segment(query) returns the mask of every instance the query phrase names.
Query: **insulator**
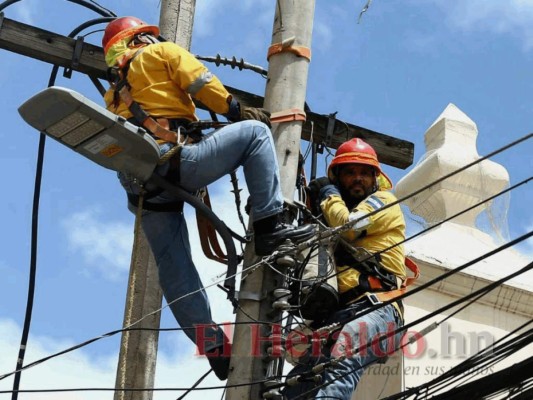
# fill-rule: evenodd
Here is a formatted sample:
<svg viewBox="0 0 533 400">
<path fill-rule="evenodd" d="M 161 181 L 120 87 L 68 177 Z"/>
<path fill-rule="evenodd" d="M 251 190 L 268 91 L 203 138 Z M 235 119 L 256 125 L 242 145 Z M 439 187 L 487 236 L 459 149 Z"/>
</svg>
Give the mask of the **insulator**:
<svg viewBox="0 0 533 400">
<path fill-rule="evenodd" d="M 280 310 L 283 311 L 287 310 L 291 308 L 291 306 L 288 300 L 291 297 L 292 293 L 289 289 L 280 288 L 273 290 L 273 296 L 276 300 L 272 303 L 272 308 L 276 310 Z"/>
<path fill-rule="evenodd" d="M 321 372 L 324 371 L 325 367 L 325 363 L 322 363 L 317 365 L 312 368 L 312 372 L 316 374 Z"/>
<path fill-rule="evenodd" d="M 287 268 L 291 268 L 295 266 L 296 262 L 294 258 L 292 256 L 288 255 L 283 255 L 283 256 L 276 258 L 276 262 L 279 266 Z"/>
<path fill-rule="evenodd" d="M 291 307 L 290 303 L 288 301 L 284 300 L 281 300 L 273 302 L 272 307 L 273 309 L 281 311 L 288 311 Z"/>
<path fill-rule="evenodd" d="M 342 356 L 336 359 L 332 359 L 330 362 L 331 366 L 334 367 L 338 367 L 341 361 L 342 362 L 346 357 L 344 356 Z"/>
<path fill-rule="evenodd" d="M 269 399 L 282 400 L 283 398 L 282 394 L 280 393 L 278 387 L 268 390 L 269 387 L 278 386 L 279 386 L 280 382 L 276 380 L 271 379 L 264 383 L 265 387 L 266 387 L 267 391 L 263 392 L 262 397 L 264 399 Z"/>
<path fill-rule="evenodd" d="M 285 349 L 282 345 L 273 345 L 275 346 L 268 347 L 266 352 L 271 359 L 280 358 L 284 356 L 286 350 Z"/>
<path fill-rule="evenodd" d="M 286 386 L 294 386 L 300 383 L 300 380 L 299 382 L 300 375 L 299 375 L 292 377 L 286 380 L 285 382 Z"/>
<path fill-rule="evenodd" d="M 268 399 L 283 400 L 283 395 L 277 389 L 273 389 L 271 390 L 263 393 L 263 399 Z"/>
</svg>

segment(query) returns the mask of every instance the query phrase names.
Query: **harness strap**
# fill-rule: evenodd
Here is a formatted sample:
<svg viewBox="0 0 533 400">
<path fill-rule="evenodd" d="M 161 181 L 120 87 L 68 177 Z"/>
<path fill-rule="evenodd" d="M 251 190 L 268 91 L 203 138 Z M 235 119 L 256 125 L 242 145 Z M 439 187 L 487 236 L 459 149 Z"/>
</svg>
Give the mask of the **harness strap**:
<svg viewBox="0 0 533 400">
<path fill-rule="evenodd" d="M 170 143 L 177 144 L 184 144 L 188 143 L 188 136 L 181 137 L 179 133 L 173 132 L 170 128 L 168 119 L 164 118 L 155 119 L 148 114 L 141 106 L 139 103 L 134 100 L 129 89 L 130 87 L 127 76 L 131 62 L 140 54 L 144 51 L 142 48 L 131 57 L 123 67 L 118 70 L 118 77 L 119 79 L 115 87 L 115 91 L 128 108 L 137 122 L 152 133 L 156 137 Z"/>
<path fill-rule="evenodd" d="M 272 123 L 288 122 L 297 121 L 306 121 L 306 114 L 303 110 L 296 108 L 292 108 L 290 109 L 284 110 L 277 112 L 271 113 L 270 119 Z"/>
<path fill-rule="evenodd" d="M 174 132 L 164 127 L 148 114 L 142 108 L 133 98 L 130 92 L 126 81 L 118 90 L 119 95 L 121 99 L 126 105 L 135 118 L 140 124 L 151 132 L 155 136 L 165 141 L 175 144 L 179 143 L 181 144 L 186 141 L 185 137 L 181 138 Z"/>
<path fill-rule="evenodd" d="M 413 274 L 413 276 L 407 278 L 402 284 L 400 288 L 394 290 L 381 292 L 374 292 L 373 294 L 382 302 L 389 301 L 402 295 L 406 292 L 408 287 L 412 285 L 418 278 L 420 274 L 419 269 L 416 263 L 409 258 L 405 256 L 405 265 Z"/>
<path fill-rule="evenodd" d="M 220 245 L 216 231 L 210 221 L 197 211 L 196 213 L 197 223 L 200 239 L 202 249 L 207 258 L 227 265 L 227 256 L 223 251 Z M 210 209 L 212 209 L 207 187 L 203 189 L 203 195 L 201 199 L 206 206 Z"/>
<path fill-rule="evenodd" d="M 183 210 L 184 204 L 183 200 L 165 203 L 152 203 L 148 201 L 144 200 L 142 203 L 142 209 L 144 210 L 160 212 L 182 212 Z M 140 196 L 129 193 L 127 193 L 128 200 L 132 205 L 137 206 L 140 204 Z"/>
<path fill-rule="evenodd" d="M 412 285 L 418 278 L 420 273 L 417 265 L 412 260 L 405 256 L 405 265 L 413 274 L 413 276 L 406 278 L 406 280 L 402 282 L 400 287 L 396 289 L 388 290 L 381 279 L 378 276 L 372 275 L 365 276 L 367 281 L 345 292 L 340 294 L 341 300 L 344 304 L 349 304 L 361 298 L 367 298 L 374 304 L 375 304 L 392 300 L 406 293 L 408 287 Z M 362 294 L 362 289 L 367 291 Z M 364 276 L 361 274 L 360 279 Z"/>
</svg>

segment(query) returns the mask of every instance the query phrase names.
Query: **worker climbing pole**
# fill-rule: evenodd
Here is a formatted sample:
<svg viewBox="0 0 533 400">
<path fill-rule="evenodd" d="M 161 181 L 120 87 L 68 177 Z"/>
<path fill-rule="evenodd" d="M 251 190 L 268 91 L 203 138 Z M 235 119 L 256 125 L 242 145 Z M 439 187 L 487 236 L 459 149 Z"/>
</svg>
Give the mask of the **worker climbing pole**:
<svg viewBox="0 0 533 400">
<path fill-rule="evenodd" d="M 315 221 L 303 204 L 292 199 L 296 187 L 306 186 L 301 174 L 304 160 L 299 151 L 302 126 L 307 117 L 304 108 L 314 7 L 314 2 L 277 1 L 272 43 L 266 53 L 270 64 L 263 108 L 254 108 L 241 103 L 226 90 L 209 70 L 183 48 L 191 43 L 178 47 L 164 39 L 159 28 L 134 17 L 123 17 L 109 23 L 103 38 L 105 61 L 110 68 L 107 76 L 112 85 L 106 96 L 107 110 L 71 90 L 54 87 L 36 95 L 19 109 L 26 121 L 44 133 L 102 166 L 118 171 L 121 182 L 127 191 L 131 209 L 136 211 L 139 227 L 142 223 L 155 256 L 165 295 L 175 316 L 191 340 L 198 341 L 197 333 L 189 327 L 205 324 L 210 338 L 197 343 L 219 379 L 224 380 L 229 376 L 227 399 L 281 398 L 285 338 L 279 328 L 290 310 L 286 326 L 291 326 L 292 316 L 316 319 L 316 304 L 324 304 L 324 296 L 331 296 L 332 309 L 339 300 L 329 243 L 336 241 L 340 232 L 334 232 L 326 242 L 316 240 Z M 189 203 L 207 219 L 212 237 L 217 231 L 225 243 L 226 255 L 210 242 L 216 260 L 229 264 L 224 287 L 238 314 L 230 363 L 228 338 L 211 319 L 202 284 L 176 289 L 176 282 L 189 284 L 195 280 L 169 271 L 191 259 L 182 212 L 183 202 Z M 234 282 L 238 261 L 232 237 L 237 238 L 209 209 L 206 196 L 202 201 L 192 193 L 203 193 L 203 187 L 238 167 L 233 156 L 242 149 L 243 153 L 235 158 L 246 164 L 245 173 L 252 199 L 250 217 L 254 230 L 253 241 L 248 237 L 241 288 L 236 294 Z M 125 331 L 117 375 L 117 388 L 152 387 L 158 336 L 152 331 L 145 342 Z M 128 327 L 144 320 L 156 328 L 160 319 L 156 312 L 160 298 L 154 280 L 143 282 L 146 272 L 132 271 L 124 326 Z M 178 99 L 192 97 L 210 107 L 214 123 L 197 122 L 192 102 L 169 101 L 169 108 L 159 112 L 160 104 L 157 99 L 144 98 L 139 92 L 151 86 L 142 80 L 150 70 L 165 87 L 171 98 L 178 89 L 186 93 Z M 204 159 L 196 159 L 207 139 L 199 131 L 211 127 L 221 128 L 224 140 L 215 159 L 210 155 L 208 160 L 221 168 L 214 176 Z M 181 59 L 179 81 L 189 86 L 176 87 L 173 76 L 157 76 L 153 63 L 157 58 Z M 148 399 L 151 392 L 119 391 L 115 398 Z M 232 124 L 216 122 L 215 112 L 225 116 Z M 201 172 L 191 170 L 189 160 L 206 170 Z M 134 297 L 141 283 L 144 298 Z M 260 154 L 259 158 L 244 158 L 244 154 Z M 191 261 L 186 269 L 192 273 L 195 268 Z M 169 259 L 166 251 L 169 247 L 174 252 Z M 317 294 L 317 288 L 325 289 L 324 294 Z M 167 243 L 180 237 L 179 243 Z M 211 347 L 200 347 L 210 341 Z M 204 311 L 195 309 L 207 305 Z M 172 30 L 164 35 L 172 37 Z M 300 226 L 292 224 L 296 218 Z"/>
<path fill-rule="evenodd" d="M 139 327 L 156 329 L 142 331 L 124 332 L 122 338 L 115 387 L 121 389 L 140 387 L 154 387 L 155 373 L 157 357 L 160 316 L 160 312 L 153 312 L 161 307 L 163 294 L 159 284 L 156 264 L 148 242 L 138 220 L 134 234 L 134 246 L 132 250 L 132 257 L 123 324 L 126 328 L 146 315 L 151 315 L 142 321 Z M 191 41 L 195 7 L 195 1 L 162 0 L 160 16 L 161 35 L 189 50 Z M 151 391 L 139 392 L 117 391 L 114 396 L 114 400 L 149 400 L 153 395 Z"/>
<path fill-rule="evenodd" d="M 304 107 L 309 63 L 311 59 L 311 41 L 315 2 L 310 0 L 297 2 L 281 0 L 277 2 L 273 28 L 272 43 L 267 52 L 269 64 L 268 82 L 266 88 L 264 107 L 272 112 L 273 132 L 281 175 L 283 195 L 287 202 L 292 202 L 295 186 L 299 158 L 301 130 L 305 118 Z M 242 279 L 238 299 L 240 309 L 237 313 L 237 323 L 234 334 L 232 358 L 228 386 L 267 379 L 267 385 L 240 386 L 227 388 L 227 400 L 242 400 L 259 399 L 269 392 L 268 386 L 277 384 L 275 376 L 281 372 L 282 360 L 278 352 L 271 348 L 279 332 L 274 332 L 269 325 L 246 325 L 255 321 L 263 321 L 277 322 L 288 303 L 279 299 L 286 299 L 289 291 L 282 275 L 276 273 L 265 264 L 250 273 L 245 273 Z M 245 254 L 244 269 L 259 261 L 250 247 Z M 269 395 L 276 396 L 277 389 L 274 389 Z M 291 264 L 290 258 L 285 261 Z"/>
</svg>

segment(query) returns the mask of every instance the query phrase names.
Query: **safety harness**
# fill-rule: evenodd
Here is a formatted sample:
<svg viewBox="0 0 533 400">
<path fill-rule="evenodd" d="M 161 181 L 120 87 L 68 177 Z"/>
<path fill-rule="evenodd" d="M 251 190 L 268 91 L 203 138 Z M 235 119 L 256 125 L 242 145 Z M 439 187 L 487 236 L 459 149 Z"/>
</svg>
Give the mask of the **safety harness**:
<svg viewBox="0 0 533 400">
<path fill-rule="evenodd" d="M 359 285 L 340 294 L 341 303 L 347 305 L 366 297 L 373 305 L 392 300 L 404 294 L 409 286 L 413 284 L 419 277 L 419 271 L 418 267 L 414 261 L 407 257 L 404 258 L 404 265 L 413 275 L 398 283 L 399 279 L 393 274 L 389 272 L 382 266 L 379 254 L 372 254 L 368 253 L 362 257 L 359 255 L 350 254 L 343 246 L 339 246 L 335 254 L 338 265 L 346 265 L 357 270 L 360 274 L 359 279 Z M 399 309 L 403 308 L 401 302 L 398 302 Z M 347 262 L 346 257 L 351 257 L 351 262 Z"/>
<path fill-rule="evenodd" d="M 161 157 L 160 164 L 169 161 L 170 167 L 166 178 L 173 177 L 175 181 L 179 181 L 179 154 L 183 146 L 201 140 L 202 129 L 216 128 L 225 124 L 215 121 L 191 121 L 184 119 L 155 118 L 149 115 L 133 97 L 130 92 L 131 86 L 127 79 L 130 64 L 143 51 L 142 47 L 120 68 L 116 67 L 108 69 L 108 76 L 114 91 L 114 101 L 118 102 L 119 98 L 126 105 L 134 117 L 130 121 L 145 128 L 154 136 L 166 142 L 169 142 L 177 146 Z M 199 234 L 203 252 L 208 258 L 222 263 L 227 264 L 229 258 L 222 249 L 215 228 L 209 219 L 197 210 L 196 215 Z M 142 209 L 158 212 L 183 212 L 183 200 L 165 203 L 155 203 L 148 201 L 161 193 L 164 189 L 157 189 L 144 194 L 144 198 L 134 194 L 128 193 L 128 201 L 134 205 L 142 204 Z M 198 197 L 208 209 L 212 209 L 208 191 L 206 187 L 199 191 Z M 245 240 L 230 230 L 230 234 L 240 240 Z"/>
<path fill-rule="evenodd" d="M 197 129 L 191 129 L 189 125 L 191 121 L 184 119 L 155 118 L 149 115 L 133 97 L 130 92 L 131 86 L 127 80 L 127 76 L 131 62 L 145 49 L 141 48 L 121 67 L 113 67 L 108 69 L 108 76 L 114 91 L 114 102 L 117 103 L 119 98 L 128 108 L 137 124 L 145 128 L 157 138 L 179 146 L 199 140 L 199 133 Z"/>
</svg>

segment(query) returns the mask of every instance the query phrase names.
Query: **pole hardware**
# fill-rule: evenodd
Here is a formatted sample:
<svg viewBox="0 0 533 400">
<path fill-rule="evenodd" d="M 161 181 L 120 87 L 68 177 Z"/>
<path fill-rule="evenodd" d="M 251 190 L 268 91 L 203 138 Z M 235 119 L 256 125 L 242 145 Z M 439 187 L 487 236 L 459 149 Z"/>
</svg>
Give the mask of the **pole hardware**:
<svg viewBox="0 0 533 400">
<path fill-rule="evenodd" d="M 69 79 L 71 78 L 73 69 L 77 69 L 79 67 L 80 63 L 81 56 L 83 48 L 84 41 L 84 37 L 82 36 L 78 36 L 75 43 L 72 57 L 71 66 L 69 67 L 65 67 L 64 70 L 63 75 L 64 77 Z"/>
</svg>

